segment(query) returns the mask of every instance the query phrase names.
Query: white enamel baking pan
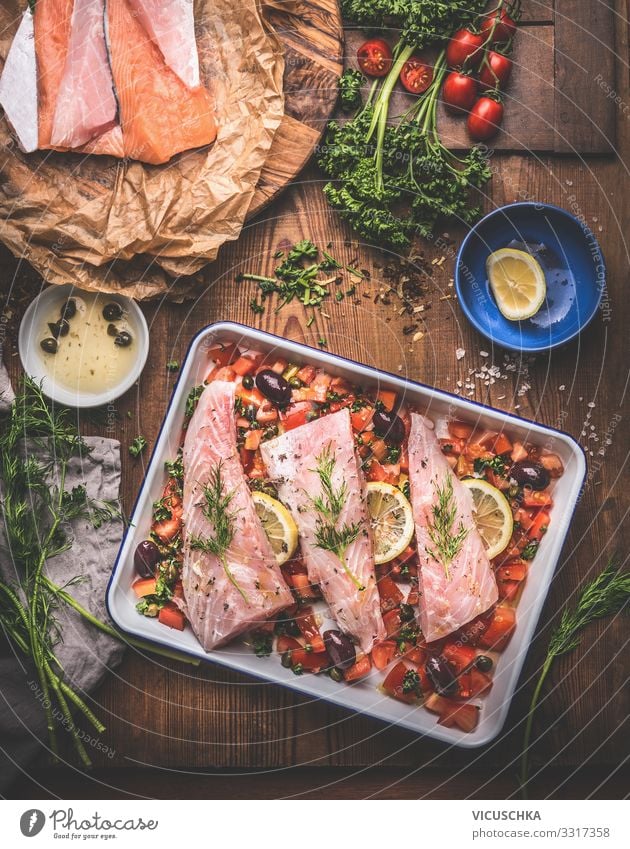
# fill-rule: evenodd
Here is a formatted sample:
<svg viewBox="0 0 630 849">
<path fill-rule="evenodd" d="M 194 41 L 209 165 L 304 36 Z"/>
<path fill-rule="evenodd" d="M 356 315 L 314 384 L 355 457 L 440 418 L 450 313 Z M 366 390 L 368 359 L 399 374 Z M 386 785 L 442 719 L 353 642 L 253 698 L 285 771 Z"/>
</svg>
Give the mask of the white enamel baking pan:
<svg viewBox="0 0 630 849">
<path fill-rule="evenodd" d="M 481 746 L 493 740 L 501 730 L 560 555 L 585 476 L 586 464 L 582 448 L 567 434 L 346 359 L 231 322 L 220 322 L 203 329 L 192 341 L 183 364 L 126 533 L 107 590 L 107 606 L 112 619 L 122 630 L 139 638 L 291 688 L 316 699 L 322 699 L 451 744 L 470 748 Z M 566 473 L 556 482 L 552 520 L 532 565 L 517 608 L 517 630 L 505 651 L 498 657 L 492 691 L 478 702 L 483 705 L 477 730 L 467 733 L 437 725 L 437 717 L 421 706 L 410 707 L 382 694 L 377 687 L 383 675 L 374 669 L 370 676 L 354 684 L 336 683 L 326 676 L 307 674 L 299 676 L 282 667 L 277 653 L 258 659 L 243 639 L 206 654 L 189 626 L 181 633 L 137 613 L 135 607 L 137 600 L 131 588 L 134 579 L 133 554 L 137 544 L 149 535 L 153 500 L 160 498 L 165 480 L 164 461 L 173 458 L 178 450 L 187 395 L 192 387 L 201 383 L 211 368 L 207 350 L 220 342 L 236 342 L 241 349 L 273 350 L 294 363 L 312 362 L 363 387 L 392 388 L 418 410 L 437 421 L 455 417 L 484 428 L 502 430 L 520 441 L 528 440 L 560 455 Z"/>
</svg>

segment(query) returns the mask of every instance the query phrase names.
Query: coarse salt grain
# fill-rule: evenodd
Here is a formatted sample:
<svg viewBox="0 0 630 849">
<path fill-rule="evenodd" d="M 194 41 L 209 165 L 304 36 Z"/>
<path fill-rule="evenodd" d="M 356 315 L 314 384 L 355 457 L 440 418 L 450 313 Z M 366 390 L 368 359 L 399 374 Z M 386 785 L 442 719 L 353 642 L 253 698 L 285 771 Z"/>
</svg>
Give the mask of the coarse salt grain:
<svg viewBox="0 0 630 849">
<path fill-rule="evenodd" d="M 461 360 L 465 355 L 466 351 L 462 348 L 457 348 L 455 352 L 456 358 L 457 360 Z"/>
</svg>

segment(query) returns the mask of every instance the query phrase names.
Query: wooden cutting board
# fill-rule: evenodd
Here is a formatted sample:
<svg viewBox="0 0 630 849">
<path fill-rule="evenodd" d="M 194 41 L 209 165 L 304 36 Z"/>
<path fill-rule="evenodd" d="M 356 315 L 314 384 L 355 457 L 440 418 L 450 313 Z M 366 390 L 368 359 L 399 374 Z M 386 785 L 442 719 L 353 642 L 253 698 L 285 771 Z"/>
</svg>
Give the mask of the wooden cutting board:
<svg viewBox="0 0 630 849">
<path fill-rule="evenodd" d="M 599 0 L 595 3 L 578 0 L 522 0 L 523 16 L 514 44 L 512 78 L 506 91 L 503 132 L 488 144 L 495 150 L 586 154 L 609 153 L 615 151 L 615 73 L 613 0 Z M 438 118 L 441 135 L 445 143 L 454 150 L 471 147 L 464 119 L 450 116 L 441 105 Z M 355 66 L 356 49 L 366 37 L 362 30 L 346 30 L 346 52 L 348 66 Z M 392 114 L 401 114 L 410 103 L 408 96 L 396 91 Z"/>
</svg>

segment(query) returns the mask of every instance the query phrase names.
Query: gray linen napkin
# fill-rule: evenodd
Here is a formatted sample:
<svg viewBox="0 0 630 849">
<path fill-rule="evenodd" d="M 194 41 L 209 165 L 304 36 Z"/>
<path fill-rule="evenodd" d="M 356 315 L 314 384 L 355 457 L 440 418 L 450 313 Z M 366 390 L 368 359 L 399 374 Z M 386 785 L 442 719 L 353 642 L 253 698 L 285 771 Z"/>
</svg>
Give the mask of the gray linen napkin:
<svg viewBox="0 0 630 849">
<path fill-rule="evenodd" d="M 32 668 L 19 653 L 14 655 L 10 647 L 5 647 L 0 663 L 0 794 L 4 791 L 37 755 L 47 750 L 48 739 L 37 679 Z M 56 584 L 63 585 L 80 575 L 85 577 L 67 589 L 81 604 L 102 621 L 109 621 L 105 607 L 106 587 L 121 540 L 123 525 L 121 520 L 106 522 L 97 530 L 84 520 L 71 522 L 69 532 L 74 542 L 70 550 L 48 562 L 45 571 Z M 56 653 L 63 667 L 68 683 L 83 697 L 95 689 L 108 671 L 120 662 L 125 645 L 98 630 L 65 605 L 55 612 L 63 637 L 56 647 Z M 66 482 L 67 490 L 84 483 L 90 497 L 100 500 L 118 500 L 120 484 L 120 446 L 117 440 L 89 436 L 85 441 L 93 450 L 88 456 L 70 460 Z M 16 582 L 15 568 L 5 541 L 4 528 L 0 526 L 0 574 L 11 582 Z M 83 740 L 87 751 L 107 751 L 106 733 L 100 736 L 84 722 L 86 735 Z M 67 736 L 59 716 L 57 734 L 60 742 Z M 41 449 L 30 448 L 36 456 Z"/>
</svg>

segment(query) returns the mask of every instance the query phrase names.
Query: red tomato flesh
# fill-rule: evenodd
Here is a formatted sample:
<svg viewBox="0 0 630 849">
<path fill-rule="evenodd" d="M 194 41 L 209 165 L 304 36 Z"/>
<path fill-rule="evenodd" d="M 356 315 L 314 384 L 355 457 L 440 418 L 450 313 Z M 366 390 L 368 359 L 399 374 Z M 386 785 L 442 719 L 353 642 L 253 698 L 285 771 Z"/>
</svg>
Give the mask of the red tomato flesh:
<svg viewBox="0 0 630 849">
<path fill-rule="evenodd" d="M 383 77 L 388 73 L 392 66 L 392 52 L 387 42 L 382 39 L 371 39 L 360 46 L 357 52 L 357 58 L 360 69 L 365 75 L 373 77 Z"/>
<path fill-rule="evenodd" d="M 413 55 L 403 66 L 400 75 L 400 81 L 403 86 L 409 93 L 417 95 L 421 94 L 429 88 L 433 79 L 433 68 L 424 62 L 421 57 L 417 55 Z M 395 398 L 395 393 L 391 393 Z M 387 408 L 391 410 L 392 406 Z"/>
</svg>

